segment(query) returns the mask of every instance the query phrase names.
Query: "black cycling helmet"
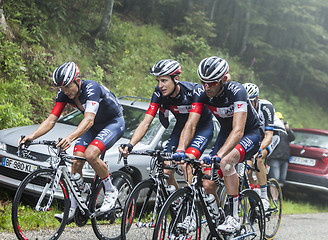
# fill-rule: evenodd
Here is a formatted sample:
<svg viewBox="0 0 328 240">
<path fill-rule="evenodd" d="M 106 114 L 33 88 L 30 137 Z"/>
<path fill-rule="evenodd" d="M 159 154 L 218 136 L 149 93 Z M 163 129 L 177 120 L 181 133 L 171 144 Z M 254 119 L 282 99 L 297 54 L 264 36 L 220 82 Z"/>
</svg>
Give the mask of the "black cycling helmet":
<svg viewBox="0 0 328 240">
<path fill-rule="evenodd" d="M 229 70 L 229 66 L 226 60 L 224 60 L 224 59 L 214 56 L 203 59 L 198 66 L 197 74 L 203 82 L 212 82 L 220 80 L 221 78 L 227 74 Z"/>
<path fill-rule="evenodd" d="M 181 68 L 180 64 L 176 61 L 171 59 L 165 59 L 163 60 L 159 60 L 150 70 L 150 74 L 157 77 L 158 76 L 173 75 L 177 75 L 181 73 Z"/>
<path fill-rule="evenodd" d="M 75 80 L 79 73 L 79 69 L 77 65 L 73 62 L 67 62 L 57 67 L 53 73 L 53 81 L 56 86 L 66 86 L 70 83 Z"/>
</svg>

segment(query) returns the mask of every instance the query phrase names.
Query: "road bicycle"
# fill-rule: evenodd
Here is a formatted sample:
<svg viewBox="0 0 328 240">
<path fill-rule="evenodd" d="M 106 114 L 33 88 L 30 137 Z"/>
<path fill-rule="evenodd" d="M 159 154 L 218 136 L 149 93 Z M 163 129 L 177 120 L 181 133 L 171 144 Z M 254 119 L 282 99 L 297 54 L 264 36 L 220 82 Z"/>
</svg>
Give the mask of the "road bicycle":
<svg viewBox="0 0 328 240">
<path fill-rule="evenodd" d="M 268 199 L 270 204 L 269 208 L 265 212 L 265 218 L 266 222 L 265 237 L 267 239 L 273 239 L 276 235 L 280 226 L 281 221 L 282 217 L 282 207 L 283 197 L 281 188 L 277 180 L 273 178 L 267 179 L 267 189 Z M 248 176 L 246 170 L 253 172 L 260 170 L 257 167 L 257 161 L 255 160 L 253 168 L 245 162 L 239 163 L 236 167 L 240 182 L 239 187 L 240 185 L 240 190 L 245 189 L 251 189 L 250 186 Z M 220 199 L 221 203 L 226 203 L 226 193 L 224 188 L 221 193 Z"/>
<path fill-rule="evenodd" d="M 221 205 L 216 217 L 214 213 L 214 210 L 209 203 L 207 195 L 203 187 L 203 179 L 208 179 L 213 180 L 217 172 L 219 165 L 212 158 L 211 174 L 210 176 L 203 173 L 202 168 L 201 161 L 193 159 L 184 160 L 193 167 L 193 179 L 191 184 L 174 192 L 167 200 L 161 210 L 157 219 L 154 230 L 153 240 L 172 239 L 205 239 L 210 240 L 214 239 L 218 240 L 235 239 L 264 239 L 265 222 L 264 217 L 264 209 L 260 197 L 252 190 L 246 189 L 239 192 L 239 205 L 238 212 L 241 229 L 233 233 L 227 233 L 215 230 L 217 226 L 225 221 L 225 213 Z M 179 200 L 179 206 L 172 210 L 171 205 Z M 205 236 L 201 236 L 204 232 Z"/>
<path fill-rule="evenodd" d="M 138 155 L 146 155 L 151 156 L 149 178 L 144 180 L 135 186 L 127 200 L 123 213 L 121 229 L 122 237 L 123 240 L 138 239 L 152 239 L 154 225 L 159 212 L 171 192 L 176 189 L 172 186 L 168 186 L 166 180 L 168 176 L 164 174 L 163 169 L 172 169 L 181 176 L 183 175 L 182 171 L 175 165 L 169 165 L 165 164 L 165 161 L 171 161 L 171 153 L 167 153 L 156 150 L 150 150 L 146 151 L 133 151 L 129 154 Z"/>
<path fill-rule="evenodd" d="M 19 145 L 18 155 L 22 157 L 33 157 L 28 149 L 29 146 L 38 144 L 48 146 L 50 164 L 50 168 L 41 168 L 29 174 L 20 184 L 15 195 L 12 208 L 12 222 L 15 233 L 18 239 L 58 239 L 62 233 L 68 221 L 68 215 L 70 207 L 70 191 L 76 199 L 78 204 L 74 217 L 74 221 L 77 226 L 81 227 L 87 224 L 90 218 L 94 232 L 98 239 L 115 240 L 120 239 L 120 226 L 119 222 L 122 216 L 124 205 L 127 198 L 132 189 L 130 177 L 122 171 L 115 171 L 110 174 L 113 185 L 115 185 L 119 192 L 118 198 L 113 209 L 104 213 L 99 209 L 102 204 L 104 195 L 104 187 L 102 182 L 96 173 L 91 183 L 86 183 L 88 191 L 82 191 L 78 185 L 71 177 L 68 165 L 73 163 L 73 160 L 85 161 L 85 158 L 69 155 L 55 146 L 57 141 L 44 140 L 40 141 L 33 141 Z M 62 222 L 55 220 L 54 214 L 64 212 Z"/>
</svg>

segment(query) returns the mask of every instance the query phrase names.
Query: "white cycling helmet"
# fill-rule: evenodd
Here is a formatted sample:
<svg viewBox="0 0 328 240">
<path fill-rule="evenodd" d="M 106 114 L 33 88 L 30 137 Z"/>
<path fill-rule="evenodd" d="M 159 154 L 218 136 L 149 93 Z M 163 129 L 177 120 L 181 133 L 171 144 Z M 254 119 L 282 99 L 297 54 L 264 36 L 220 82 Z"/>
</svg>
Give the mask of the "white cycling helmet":
<svg viewBox="0 0 328 240">
<path fill-rule="evenodd" d="M 67 62 L 57 67 L 53 73 L 53 81 L 56 86 L 66 86 L 70 83 L 75 80 L 79 73 L 79 69 L 77 65 L 73 62 Z"/>
<path fill-rule="evenodd" d="M 180 64 L 176 61 L 171 59 L 165 59 L 163 60 L 159 60 L 150 70 L 150 74 L 157 77 L 158 76 L 175 75 L 179 75 L 181 72 L 181 68 Z"/>
<path fill-rule="evenodd" d="M 257 85 L 252 83 L 244 83 L 243 85 L 247 92 L 250 100 L 254 100 L 259 94 L 259 89 Z"/>
<path fill-rule="evenodd" d="M 203 59 L 198 66 L 197 74 L 203 82 L 217 82 L 228 73 L 229 69 L 229 67 L 228 62 L 224 59 L 214 56 Z"/>
</svg>

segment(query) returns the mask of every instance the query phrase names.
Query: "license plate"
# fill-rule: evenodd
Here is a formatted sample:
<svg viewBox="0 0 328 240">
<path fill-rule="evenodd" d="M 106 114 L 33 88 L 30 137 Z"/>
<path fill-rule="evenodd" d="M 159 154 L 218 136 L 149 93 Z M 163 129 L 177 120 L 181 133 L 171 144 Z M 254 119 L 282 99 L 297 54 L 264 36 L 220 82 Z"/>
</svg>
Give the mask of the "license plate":
<svg viewBox="0 0 328 240">
<path fill-rule="evenodd" d="M 316 161 L 315 159 L 301 157 L 293 156 L 291 158 L 290 156 L 289 162 L 295 164 L 309 166 L 313 167 L 314 165 L 315 167 Z"/>
<path fill-rule="evenodd" d="M 4 157 L 3 156 L 2 166 L 3 166 L 20 171 L 28 173 L 35 171 L 38 167 L 32 164 L 30 164 L 16 160 L 11 159 Z"/>
</svg>

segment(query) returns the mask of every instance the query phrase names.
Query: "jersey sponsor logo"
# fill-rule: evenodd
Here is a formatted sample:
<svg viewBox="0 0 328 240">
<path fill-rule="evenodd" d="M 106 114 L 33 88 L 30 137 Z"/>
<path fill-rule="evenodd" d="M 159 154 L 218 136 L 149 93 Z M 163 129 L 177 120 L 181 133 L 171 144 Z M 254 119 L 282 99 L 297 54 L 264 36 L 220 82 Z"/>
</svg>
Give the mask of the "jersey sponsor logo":
<svg viewBox="0 0 328 240">
<path fill-rule="evenodd" d="M 263 105 L 263 112 L 264 110 L 267 114 L 269 123 L 270 122 L 273 122 L 273 117 L 271 112 L 269 108 L 268 107 Z"/>
<path fill-rule="evenodd" d="M 242 140 L 239 144 L 245 149 L 246 153 L 247 152 L 254 147 L 254 143 L 253 142 L 250 138 L 246 137 L 243 139 Z"/>
<path fill-rule="evenodd" d="M 190 112 L 191 106 L 192 105 L 184 105 L 180 106 L 170 106 L 170 110 L 174 113 L 187 114 Z"/>
<path fill-rule="evenodd" d="M 158 97 L 160 97 L 160 93 L 156 91 L 154 91 L 154 94 Z"/>
<path fill-rule="evenodd" d="M 190 112 L 194 112 L 200 114 L 202 113 L 203 105 L 205 104 L 201 103 L 193 103 L 191 107 L 191 108 Z"/>
<path fill-rule="evenodd" d="M 236 101 L 234 104 L 234 112 L 247 112 L 247 102 L 240 101 Z"/>
<path fill-rule="evenodd" d="M 92 84 L 93 83 L 90 83 L 86 85 L 86 90 L 88 98 L 89 97 L 95 94 L 93 91 L 95 90 L 91 87 L 93 87 Z"/>
<path fill-rule="evenodd" d="M 208 106 L 208 107 L 213 114 L 213 115 L 217 116 L 221 118 L 228 118 L 233 116 L 234 112 L 234 107 L 235 106 L 231 105 L 227 107 L 220 107 L 222 108 L 212 106 Z"/>
<path fill-rule="evenodd" d="M 204 89 L 200 87 L 197 88 L 193 90 L 194 91 L 192 92 L 198 96 L 200 96 L 204 91 Z"/>
<path fill-rule="evenodd" d="M 229 90 L 235 95 L 242 89 L 238 86 L 232 83 L 231 82 L 227 88 Z"/>
<path fill-rule="evenodd" d="M 194 147 L 199 148 L 197 149 L 202 149 L 203 145 L 206 144 L 207 140 L 204 136 L 197 135 L 199 136 L 196 136 L 195 140 L 193 141 L 191 146 Z"/>
<path fill-rule="evenodd" d="M 159 107 L 159 104 L 151 102 L 146 113 L 147 114 L 151 115 L 151 116 L 155 117 L 156 114 Z"/>
<path fill-rule="evenodd" d="M 105 142 L 113 135 L 112 131 L 111 131 L 108 129 L 104 129 L 97 135 L 97 139 L 101 140 L 99 141 Z"/>
<path fill-rule="evenodd" d="M 85 112 L 90 112 L 96 114 L 98 110 L 99 106 L 99 103 L 95 101 L 87 100 L 86 104 L 83 104 L 83 106 L 85 110 Z"/>
</svg>

